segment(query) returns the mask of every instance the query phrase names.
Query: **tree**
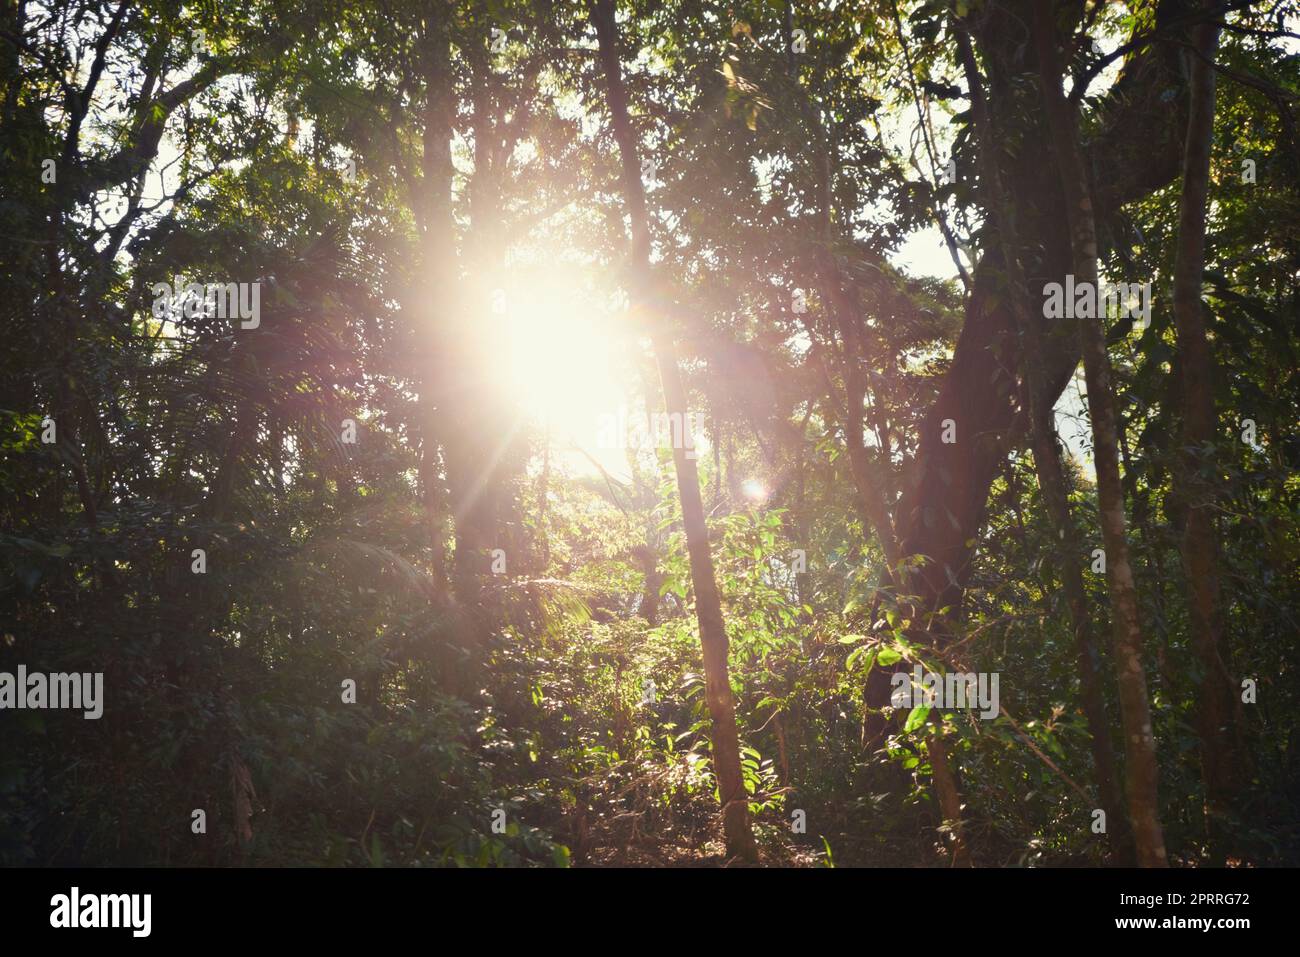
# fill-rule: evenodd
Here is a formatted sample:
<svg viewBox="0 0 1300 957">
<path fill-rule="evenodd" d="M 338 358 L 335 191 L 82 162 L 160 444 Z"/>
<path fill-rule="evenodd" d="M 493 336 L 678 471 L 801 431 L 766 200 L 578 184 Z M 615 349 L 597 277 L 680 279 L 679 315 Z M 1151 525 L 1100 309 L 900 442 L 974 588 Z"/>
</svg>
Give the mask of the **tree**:
<svg viewBox="0 0 1300 957">
<path fill-rule="evenodd" d="M 1046 397 L 1042 335 L 1029 298 L 1018 234 L 997 158 L 998 128 L 989 110 L 982 78 L 964 25 L 959 25 L 957 44 L 971 99 L 972 120 L 979 137 L 981 183 L 990 196 L 986 203 L 995 232 L 995 253 L 1005 264 L 1004 285 L 1020 341 L 1017 359 L 1022 372 L 1021 407 L 1029 420 L 1028 431 L 1040 489 L 1052 525 L 1055 559 L 1075 639 L 1083 707 L 1090 734 L 1095 777 L 1102 808 L 1114 826 L 1112 844 L 1121 862 L 1131 858 L 1131 842 L 1121 804 L 1102 688 L 1100 656 L 1091 621 L 1083 576 L 1084 543 L 1071 511 L 1053 410 Z"/>
<path fill-rule="evenodd" d="M 1193 646 L 1200 663 L 1197 716 L 1208 823 L 1214 831 L 1220 826 L 1214 818 L 1226 812 L 1237 789 L 1239 769 L 1234 758 L 1233 709 L 1234 683 L 1223 658 L 1219 604 L 1219 542 L 1216 531 L 1212 449 L 1218 437 L 1218 417 L 1215 410 L 1213 359 L 1207 333 L 1201 294 L 1205 264 L 1205 239 L 1215 107 L 1215 58 L 1220 28 L 1213 20 L 1196 27 L 1191 48 L 1189 94 L 1190 105 L 1179 212 L 1178 241 L 1174 272 L 1174 305 L 1182 399 L 1182 466 L 1175 481 L 1186 509 L 1181 545 Z"/>
<path fill-rule="evenodd" d="M 1106 347 L 1103 307 L 1079 316 L 1097 482 L 1125 742 L 1128 807 L 1140 866 L 1168 866 L 1159 816 L 1158 772 L 1149 698 L 1147 692 L 1137 594 L 1129 553 L 1123 493 L 1119 468 L 1117 417 L 1110 362 Z M 1077 122 L 1061 90 L 1056 28 L 1049 0 L 1034 0 L 1034 28 L 1040 82 L 1053 138 L 1053 149 L 1066 201 L 1076 283 L 1090 285 L 1099 302 L 1096 223 L 1090 185 L 1078 144 Z"/>
<path fill-rule="evenodd" d="M 706 680 L 706 694 L 712 720 L 713 760 L 717 777 L 728 855 L 756 864 L 757 851 L 749 821 L 748 797 L 742 775 L 734 703 L 728 670 L 728 639 L 716 582 L 696 465 L 683 442 L 674 442 L 673 459 L 688 549 Z M 682 422 L 684 430 L 690 420 L 686 394 L 677 364 L 676 350 L 664 315 L 655 313 L 654 281 L 650 266 L 650 236 L 636 143 L 629 120 L 622 80 L 613 0 L 595 0 L 592 11 L 607 88 L 607 105 L 620 156 L 621 185 L 633 236 L 629 260 L 633 314 L 646 314 L 650 327 L 669 419 Z"/>
</svg>

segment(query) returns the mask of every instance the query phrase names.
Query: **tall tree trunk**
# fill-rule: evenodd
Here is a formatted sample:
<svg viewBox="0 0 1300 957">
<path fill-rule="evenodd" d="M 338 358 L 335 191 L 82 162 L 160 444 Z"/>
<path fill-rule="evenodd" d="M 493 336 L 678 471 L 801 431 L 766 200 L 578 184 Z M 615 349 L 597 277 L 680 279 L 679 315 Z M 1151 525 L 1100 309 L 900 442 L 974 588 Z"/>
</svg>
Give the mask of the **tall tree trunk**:
<svg viewBox="0 0 1300 957">
<path fill-rule="evenodd" d="M 1118 449 L 1116 405 L 1102 316 L 1079 317 L 1097 479 L 1099 507 L 1105 551 L 1127 764 L 1128 801 L 1139 865 L 1151 867 L 1167 866 L 1157 795 L 1158 769 L 1142 653 L 1142 640 L 1136 589 L 1129 557 Z M 1052 0 L 1034 0 L 1033 21 L 1039 75 L 1057 163 L 1066 200 L 1076 283 L 1090 283 L 1095 293 L 1098 281 L 1096 228 L 1090 188 L 1079 145 L 1076 118 L 1062 91 Z"/>
<path fill-rule="evenodd" d="M 724 832 L 728 856 L 753 863 L 759 859 L 749 819 L 748 800 L 741 769 L 735 709 L 728 673 L 728 643 L 713 566 L 696 465 L 682 442 L 674 442 L 673 456 L 694 589 L 706 684 L 706 697 L 712 719 L 713 760 L 723 811 Z M 635 288 L 631 290 L 634 307 L 645 308 L 651 291 L 649 227 L 635 139 L 631 128 L 621 74 L 613 0 L 594 0 L 591 16 L 597 31 L 600 59 L 606 79 L 612 127 L 620 151 L 622 188 L 632 231 L 631 265 Z M 662 316 L 651 316 L 653 345 L 670 420 L 683 422 L 683 433 L 688 426 L 687 397 L 677 363 L 675 344 Z"/>
<path fill-rule="evenodd" d="M 453 170 L 450 150 L 455 112 L 448 29 L 438 3 L 427 3 L 423 12 L 423 33 L 419 47 L 420 69 L 425 85 L 425 111 L 423 121 L 421 169 L 417 193 L 410 198 L 419 231 L 425 281 L 417 293 L 424 306 L 411 309 L 417 321 L 416 337 L 420 357 L 418 410 L 421 436 L 419 474 L 425 522 L 435 565 L 441 565 L 445 536 L 440 465 L 445 468 L 450 486 L 453 470 L 451 449 L 439 449 L 443 422 L 454 417 L 440 414 L 441 390 L 446 390 L 443 366 L 453 367 L 444 355 L 446 330 L 452 325 L 457 282 L 456 251 L 451 194 Z"/>
<path fill-rule="evenodd" d="M 1214 485 L 1206 458 L 1218 433 L 1213 394 L 1214 377 L 1201 294 L 1203 279 L 1205 236 L 1216 91 L 1212 61 L 1218 46 L 1219 27 L 1213 22 L 1202 24 L 1194 34 L 1194 52 L 1190 59 L 1190 112 L 1187 134 L 1173 293 L 1182 390 L 1182 463 L 1175 480 L 1187 512 L 1180 546 L 1185 574 L 1192 643 L 1200 663 L 1197 715 L 1207 820 L 1212 836 L 1218 831 L 1217 819 L 1229 807 L 1237 782 L 1232 743 L 1234 685 L 1223 659 L 1217 573 L 1218 547 L 1213 508 Z"/>
<path fill-rule="evenodd" d="M 1019 441 L 1021 428 L 1012 379 L 1016 371 L 1015 350 L 1001 344 L 1013 342 L 1015 325 L 998 277 L 1002 265 L 988 255 L 976 267 L 961 334 L 935 400 L 925 416 L 895 516 L 902 555 L 930 558 L 911 583 L 928 607 L 958 606 L 971 570 L 972 543 L 978 541 L 991 484 L 1004 465 L 1007 449 Z M 1177 176 L 1185 138 L 1183 114 L 1169 98 L 1185 85 L 1181 46 L 1189 31 L 1176 23 L 1190 5 L 1189 0 L 1159 0 L 1156 21 L 1167 26 L 1155 40 L 1127 57 L 1118 80 L 1091 112 L 1095 120 L 1087 146 L 1088 165 L 1096 170 L 1095 215 L 1104 222 L 1125 204 L 1143 198 Z M 998 143 L 1008 160 L 1012 202 L 1026 250 L 1034 254 L 1025 271 L 1037 279 L 1062 279 L 1072 265 L 1059 179 L 1041 162 L 1041 152 L 1032 145 L 1046 140 L 1049 131 L 1036 106 L 1021 96 L 999 101 L 998 113 L 1022 117 L 1022 145 Z M 1013 77 L 1034 68 L 1024 34 L 1030 0 L 990 0 L 970 15 L 983 56 Z M 1081 356 L 1076 336 L 1054 336 L 1044 329 L 1046 403 L 1053 404 L 1071 378 Z M 941 442 L 943 419 L 954 418 L 968 441 Z"/>
<path fill-rule="evenodd" d="M 483 637 L 482 582 L 491 569 L 493 548 L 504 547 L 499 522 L 505 502 L 503 491 L 504 453 L 514 435 L 484 369 L 488 346 L 479 340 L 483 324 L 465 319 L 487 310 L 487 295 L 470 296 L 461 280 L 462 258 L 453 211 L 453 164 L 450 144 L 455 134 L 457 99 L 451 56 L 451 9 L 440 0 L 428 0 L 423 9 L 418 68 L 425 87 L 421 168 L 412 206 L 420 232 L 423 280 L 414 312 L 421 355 L 419 411 L 422 435 L 420 473 L 426 524 L 435 556 L 441 551 L 446 536 L 444 503 L 454 522 L 455 549 L 452 582 L 456 596 L 473 614 L 474 640 Z M 475 225 L 481 235 L 491 236 L 491 174 L 486 170 L 475 191 Z M 441 501 L 439 464 L 446 482 L 447 502 Z M 507 554 L 507 570 L 523 556 Z"/>
<path fill-rule="evenodd" d="M 1029 430 L 1036 472 L 1054 536 L 1054 550 L 1074 634 L 1082 704 L 1088 726 L 1098 796 L 1109 823 L 1108 840 L 1114 857 L 1123 863 L 1132 863 L 1131 835 L 1120 798 L 1109 728 L 1102 691 L 1100 656 L 1087 607 L 1082 567 L 1085 549 L 1069 507 L 1067 486 L 1061 463 L 1052 403 L 1046 398 L 1045 369 L 1041 331 L 1029 305 L 1029 292 L 1021 261 L 1021 248 L 1013 212 L 1005 191 L 998 156 L 999 127 L 990 110 L 973 49 L 963 26 L 957 32 L 958 55 L 966 76 L 981 159 L 981 180 L 986 190 L 989 218 L 995 228 L 998 251 L 1005 262 L 1007 287 L 1021 342 L 1022 403 L 1029 417 Z"/>
</svg>

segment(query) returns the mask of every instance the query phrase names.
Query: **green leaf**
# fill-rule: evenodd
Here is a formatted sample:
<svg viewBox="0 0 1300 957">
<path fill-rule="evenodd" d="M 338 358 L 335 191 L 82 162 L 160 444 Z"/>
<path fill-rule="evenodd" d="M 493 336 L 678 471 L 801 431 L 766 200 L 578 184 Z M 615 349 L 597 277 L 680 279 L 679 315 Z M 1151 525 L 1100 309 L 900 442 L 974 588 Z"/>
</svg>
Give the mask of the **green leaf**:
<svg viewBox="0 0 1300 957">
<path fill-rule="evenodd" d="M 903 728 L 903 733 L 909 733 L 920 727 L 926 720 L 930 711 L 929 707 L 923 706 L 912 709 Z"/>
</svg>

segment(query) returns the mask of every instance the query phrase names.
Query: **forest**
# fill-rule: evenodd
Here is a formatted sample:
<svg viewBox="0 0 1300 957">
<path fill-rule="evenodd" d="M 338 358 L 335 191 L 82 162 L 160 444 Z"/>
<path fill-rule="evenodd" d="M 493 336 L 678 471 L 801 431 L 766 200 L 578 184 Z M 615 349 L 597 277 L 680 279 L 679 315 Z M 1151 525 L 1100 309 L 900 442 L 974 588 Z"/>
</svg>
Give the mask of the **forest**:
<svg viewBox="0 0 1300 957">
<path fill-rule="evenodd" d="M 1282 0 L 4 0 L 0 24 L 0 867 L 1262 868 L 1300 865 L 1300 301 L 1300 2 Z"/>
</svg>

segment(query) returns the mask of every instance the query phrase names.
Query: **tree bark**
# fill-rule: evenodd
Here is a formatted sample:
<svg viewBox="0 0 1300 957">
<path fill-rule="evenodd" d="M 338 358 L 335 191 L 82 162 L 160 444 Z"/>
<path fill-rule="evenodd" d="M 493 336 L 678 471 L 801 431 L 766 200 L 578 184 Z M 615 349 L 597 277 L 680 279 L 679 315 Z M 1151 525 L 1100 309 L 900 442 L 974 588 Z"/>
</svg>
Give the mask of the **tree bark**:
<svg viewBox="0 0 1300 957">
<path fill-rule="evenodd" d="M 1128 801 L 1139 865 L 1150 867 L 1167 866 L 1157 795 L 1158 769 L 1142 653 L 1142 638 L 1136 589 L 1128 552 L 1122 483 L 1119 468 L 1116 404 L 1102 316 L 1078 317 L 1092 430 L 1100 515 L 1104 543 L 1127 764 Z M 1076 283 L 1090 283 L 1096 292 L 1098 248 L 1091 192 L 1078 140 L 1077 121 L 1062 92 L 1052 0 L 1034 0 L 1034 32 L 1040 82 L 1067 209 Z"/>
<path fill-rule="evenodd" d="M 728 672 L 728 643 L 714 571 L 695 461 L 681 442 L 674 442 L 673 457 L 694 589 L 706 684 L 706 698 L 712 719 L 713 760 L 723 812 L 724 832 L 728 857 L 755 864 L 759 857 L 750 824 L 747 795 L 741 768 L 734 702 Z M 632 231 L 631 268 L 634 287 L 630 290 L 634 310 L 652 309 L 649 226 L 635 138 L 631 128 L 621 74 L 613 0 L 593 0 L 592 17 L 598 35 L 599 55 L 606 79 L 612 128 L 620 151 L 622 188 Z M 688 427 L 687 398 L 677 363 L 675 344 L 663 316 L 651 315 L 652 341 L 670 420 L 683 422 L 683 432 Z"/>
<path fill-rule="evenodd" d="M 970 559 L 984 519 L 989 490 L 1023 427 L 1015 400 L 1016 351 L 1009 347 L 1016 328 L 1003 291 L 998 257 L 986 255 L 976 268 L 961 333 L 937 397 L 925 416 L 894 520 L 903 556 L 925 555 L 929 560 L 910 583 L 928 607 L 958 606 L 970 572 Z M 1094 110 L 1096 131 L 1086 145 L 1088 165 L 1096 171 L 1095 214 L 1100 221 L 1108 220 L 1122 205 L 1143 198 L 1176 177 L 1184 144 L 1184 119 L 1174 96 L 1185 84 L 1179 46 L 1187 31 L 1173 28 L 1128 58 L 1117 82 Z M 995 112 L 1022 115 L 1032 129 L 1024 134 L 1024 148 L 1001 142 L 1016 191 L 1010 196 L 1026 249 L 1034 252 L 1025 272 L 1036 281 L 1061 280 L 1072 266 L 1060 181 L 1029 144 L 1046 141 L 1049 132 L 1034 102 L 1006 98 Z M 993 0 L 979 10 L 976 35 L 986 62 L 1012 78 L 1031 68 L 1025 33 L 1029 0 Z M 1054 404 L 1078 366 L 1080 351 L 1076 336 L 1056 336 L 1044 329 L 1044 403 Z M 1177 20 L 1190 5 L 1188 0 L 1160 0 L 1156 17 L 1158 25 Z M 943 419 L 954 418 L 964 439 L 946 445 L 941 439 Z"/>
<path fill-rule="evenodd" d="M 487 296 L 470 297 L 461 278 L 462 258 L 453 211 L 453 164 L 450 146 L 456 130 L 457 98 L 451 55 L 451 10 L 439 0 L 429 0 L 422 10 L 422 31 L 418 47 L 418 65 L 425 92 L 420 176 L 412 189 L 412 207 L 420 233 L 423 280 L 414 309 L 421 363 L 419 413 L 422 440 L 420 470 L 426 525 L 436 562 L 445 542 L 447 511 L 453 520 L 455 546 L 451 580 L 456 597 L 472 614 L 475 641 L 485 633 L 482 582 L 491 569 L 493 548 L 502 548 L 500 521 L 504 500 L 504 452 L 513 437 L 508 417 L 500 411 L 500 400 L 484 370 L 488 346 L 478 341 L 483 325 L 468 318 L 487 309 Z M 476 170 L 475 207 L 477 228 L 486 235 L 491 231 L 482 207 L 490 201 L 490 170 Z M 524 556 L 507 554 L 507 570 Z M 444 480 L 448 494 L 445 503 L 440 493 Z"/>
<path fill-rule="evenodd" d="M 458 284 L 455 235 L 451 204 L 452 165 L 451 148 L 455 110 L 451 80 L 450 47 L 447 25 L 437 3 L 429 3 L 423 11 L 422 33 L 418 47 L 420 71 L 426 88 L 422 136 L 421 174 L 411 190 L 410 202 L 419 233 L 425 283 L 417 292 L 423 303 L 412 307 L 417 321 L 416 338 L 420 358 L 418 411 L 421 440 L 419 474 L 426 528 L 435 566 L 441 566 L 445 537 L 440 466 L 444 466 L 450 487 L 455 469 L 452 450 L 439 448 L 443 421 L 454 417 L 441 415 L 441 393 L 447 391 L 444 368 L 453 366 L 444 356 L 445 330 L 450 326 Z"/>
<path fill-rule="evenodd" d="M 1238 788 L 1232 742 L 1234 685 L 1222 655 L 1222 623 L 1219 610 L 1218 547 L 1214 516 L 1214 483 L 1209 473 L 1213 462 L 1205 460 L 1217 436 L 1213 366 L 1201 294 L 1203 280 L 1206 223 L 1216 94 L 1213 61 L 1218 44 L 1219 27 L 1211 22 L 1197 27 L 1190 64 L 1190 111 L 1185 152 L 1173 294 L 1182 391 L 1182 453 L 1174 488 L 1186 507 L 1181 547 L 1193 647 L 1200 664 L 1197 711 L 1207 824 L 1212 837 L 1219 829 L 1217 822 Z"/>
<path fill-rule="evenodd" d="M 1013 213 L 1004 186 L 996 148 L 1000 129 L 989 108 L 971 44 L 964 30 L 957 31 L 959 58 L 967 79 L 973 120 L 980 148 L 981 180 L 987 192 L 986 204 L 1000 253 L 1006 264 L 1006 282 L 1020 338 L 1020 358 L 1023 371 L 1022 405 L 1029 416 L 1029 430 L 1035 467 L 1054 538 L 1053 547 L 1074 634 L 1082 704 L 1089 731 L 1097 794 L 1109 823 L 1108 840 L 1113 856 L 1123 863 L 1132 863 L 1131 835 L 1120 798 L 1109 728 L 1102 691 L 1100 655 L 1089 617 L 1082 570 L 1083 543 L 1071 514 L 1055 429 L 1053 405 L 1046 400 L 1044 360 L 1040 328 L 1028 304 L 1028 289 L 1021 262 L 1021 248 Z"/>
<path fill-rule="evenodd" d="M 944 824 L 951 830 L 951 852 L 950 867 L 971 867 L 972 863 L 969 846 L 962 826 L 960 792 L 955 773 L 952 768 L 944 737 L 943 718 L 938 710 L 932 710 L 929 715 L 926 745 L 930 760 L 935 790 Z"/>
<path fill-rule="evenodd" d="M 832 252 L 823 244 L 815 257 L 817 272 L 830 307 L 830 317 L 838 328 L 843 344 L 844 403 L 842 419 L 850 468 L 863 514 L 875 532 L 887 565 L 882 581 L 887 584 L 894 580 L 901 558 L 881 478 L 888 467 L 888 455 L 882 455 L 882 464 L 878 475 L 866 447 L 864 427 L 864 404 L 867 388 L 866 377 L 862 371 L 863 351 L 859 326 L 860 318 L 844 291 L 840 271 Z M 830 218 L 828 211 L 823 210 L 821 215 L 828 234 Z M 829 243 L 829 235 L 824 235 L 823 242 Z M 836 399 L 832 391 L 828 398 Z"/>
</svg>

